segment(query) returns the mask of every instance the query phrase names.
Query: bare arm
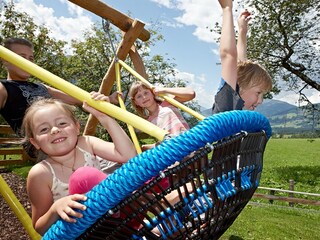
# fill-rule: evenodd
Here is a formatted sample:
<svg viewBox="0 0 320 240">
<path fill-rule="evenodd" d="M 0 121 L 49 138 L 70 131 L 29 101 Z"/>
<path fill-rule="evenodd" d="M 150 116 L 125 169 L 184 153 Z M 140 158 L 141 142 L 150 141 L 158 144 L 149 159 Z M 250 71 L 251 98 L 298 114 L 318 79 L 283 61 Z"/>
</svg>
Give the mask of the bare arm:
<svg viewBox="0 0 320 240">
<path fill-rule="evenodd" d="M 84 109 L 94 115 L 99 121 L 106 129 L 110 135 L 113 142 L 107 142 L 98 138 L 92 137 L 90 138 L 91 144 L 94 154 L 95 154 L 103 158 L 111 161 L 123 163 L 137 155 L 136 151 L 132 142 L 128 136 L 125 132 L 115 120 L 107 115 L 91 107 L 84 101 L 83 107 Z"/>
<path fill-rule="evenodd" d="M 4 106 L 7 98 L 7 92 L 5 88 L 1 82 L 0 84 L 0 108 L 1 110 Z"/>
<path fill-rule="evenodd" d="M 75 222 L 77 218 L 82 217 L 82 214 L 74 210 L 77 209 L 85 210 L 85 206 L 76 201 L 86 201 L 86 196 L 78 194 L 68 196 L 60 199 L 53 203 L 53 198 L 51 190 L 50 183 L 52 176 L 50 172 L 41 164 L 37 164 L 33 166 L 28 175 L 27 182 L 27 190 L 29 198 L 31 203 L 32 211 L 32 222 L 35 229 L 39 234 L 44 235 L 45 233 L 51 226 L 54 223 L 60 218 L 66 221 L 71 222 Z"/>
<path fill-rule="evenodd" d="M 220 53 L 222 72 L 221 74 L 223 79 L 234 89 L 236 89 L 237 79 L 237 52 L 235 35 L 234 28 L 232 9 L 232 0 L 218 0 L 222 8 L 223 13 L 222 28 L 220 43 Z"/>
<path fill-rule="evenodd" d="M 238 59 L 239 61 L 243 61 L 247 60 L 247 37 L 248 27 L 248 23 L 251 18 L 251 13 L 246 10 L 245 10 L 239 15 L 238 19 L 238 23 L 239 33 L 238 37 L 237 46 Z"/>
<path fill-rule="evenodd" d="M 53 98 L 62 100 L 64 102 L 68 104 L 81 106 L 82 102 L 77 99 L 65 93 L 64 92 L 54 88 L 46 85 L 47 88 L 49 93 Z"/>
<path fill-rule="evenodd" d="M 191 100 L 195 98 L 196 95 L 194 90 L 190 88 L 186 87 L 165 88 L 158 88 L 158 87 L 153 89 L 154 94 L 157 96 L 160 94 L 166 94 L 173 95 L 175 100 L 179 101 L 180 102 L 186 102 Z"/>
</svg>

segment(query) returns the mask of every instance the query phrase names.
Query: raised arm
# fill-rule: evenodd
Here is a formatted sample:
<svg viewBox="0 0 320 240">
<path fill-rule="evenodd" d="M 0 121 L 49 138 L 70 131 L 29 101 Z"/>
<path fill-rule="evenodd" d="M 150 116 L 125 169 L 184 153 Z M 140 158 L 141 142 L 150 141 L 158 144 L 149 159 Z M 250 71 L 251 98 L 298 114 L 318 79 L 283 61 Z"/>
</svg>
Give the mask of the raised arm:
<svg viewBox="0 0 320 240">
<path fill-rule="evenodd" d="M 247 59 L 247 41 L 248 23 L 251 18 L 251 13 L 246 10 L 245 10 L 239 15 L 238 20 L 238 27 L 239 31 L 237 45 L 238 60 L 241 61 L 246 61 Z"/>
<path fill-rule="evenodd" d="M 196 95 L 194 90 L 192 88 L 184 87 L 166 88 L 157 87 L 153 89 L 154 94 L 157 96 L 160 94 L 166 94 L 173 95 L 173 98 L 178 101 L 182 103 L 182 102 L 186 102 L 191 100 L 195 98 Z"/>
<path fill-rule="evenodd" d="M 232 0 L 219 0 L 222 10 L 223 14 L 222 25 L 221 37 L 220 42 L 220 54 L 222 71 L 221 74 L 222 78 L 234 89 L 236 89 L 237 79 L 237 51 L 235 35 L 233 19 L 232 6 Z"/>
<path fill-rule="evenodd" d="M 91 107 L 84 101 L 83 107 L 85 110 L 92 114 L 98 119 L 101 124 L 108 132 L 111 137 L 113 142 L 107 142 L 98 138 L 91 138 L 95 141 L 91 143 L 93 149 L 93 153 L 103 158 L 111 161 L 123 163 L 134 157 L 137 154 L 134 146 L 132 142 L 124 130 L 120 126 L 117 121 L 106 114 L 99 111 Z M 105 98 L 103 94 L 91 93 L 92 97 L 96 100 L 102 100 Z"/>
</svg>

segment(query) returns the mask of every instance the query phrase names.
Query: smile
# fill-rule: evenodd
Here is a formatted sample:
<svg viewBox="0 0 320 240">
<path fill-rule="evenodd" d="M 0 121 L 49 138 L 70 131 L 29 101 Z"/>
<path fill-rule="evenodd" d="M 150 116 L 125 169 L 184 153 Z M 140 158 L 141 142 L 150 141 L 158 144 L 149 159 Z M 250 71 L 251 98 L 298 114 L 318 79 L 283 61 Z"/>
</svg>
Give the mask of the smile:
<svg viewBox="0 0 320 240">
<path fill-rule="evenodd" d="M 62 142 L 67 138 L 63 137 L 61 138 L 59 138 L 52 141 L 52 143 L 58 143 Z"/>
</svg>

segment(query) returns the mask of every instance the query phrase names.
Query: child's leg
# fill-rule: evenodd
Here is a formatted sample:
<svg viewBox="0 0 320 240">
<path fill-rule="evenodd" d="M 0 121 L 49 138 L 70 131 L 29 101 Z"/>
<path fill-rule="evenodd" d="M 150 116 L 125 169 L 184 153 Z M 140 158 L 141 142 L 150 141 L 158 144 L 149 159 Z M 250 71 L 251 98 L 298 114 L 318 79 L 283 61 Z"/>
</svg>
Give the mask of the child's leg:
<svg viewBox="0 0 320 240">
<path fill-rule="evenodd" d="M 98 184 L 108 176 L 100 170 L 96 168 L 92 167 L 79 167 L 71 176 L 69 182 L 69 193 L 70 195 L 78 193 L 79 194 L 84 194 L 89 191 L 96 185 Z"/>
</svg>

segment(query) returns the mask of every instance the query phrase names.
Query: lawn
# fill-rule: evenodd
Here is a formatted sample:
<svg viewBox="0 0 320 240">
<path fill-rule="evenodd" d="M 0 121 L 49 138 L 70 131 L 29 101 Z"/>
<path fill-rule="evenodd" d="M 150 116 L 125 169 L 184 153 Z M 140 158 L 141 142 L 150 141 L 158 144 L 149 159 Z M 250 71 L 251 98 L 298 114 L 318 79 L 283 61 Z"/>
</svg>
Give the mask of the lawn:
<svg viewBox="0 0 320 240">
<path fill-rule="evenodd" d="M 292 240 L 308 240 L 319 239 L 320 219 L 320 211 L 297 208 L 286 207 L 274 205 L 259 204 L 259 205 L 248 204 L 238 217 L 234 223 L 224 234 L 220 239 L 225 240 L 242 240 L 240 239 L 249 240 L 255 239 L 258 240 L 285 240 L 283 239 Z"/>
<path fill-rule="evenodd" d="M 295 191 L 315 193 L 320 193 L 320 138 L 316 139 L 270 139 L 267 145 L 264 156 L 264 165 L 260 185 L 261 186 L 274 188 L 289 189 L 289 181 L 290 179 L 294 180 Z"/>
</svg>

